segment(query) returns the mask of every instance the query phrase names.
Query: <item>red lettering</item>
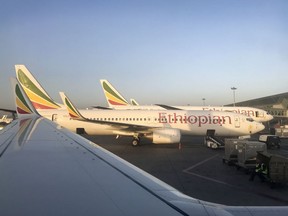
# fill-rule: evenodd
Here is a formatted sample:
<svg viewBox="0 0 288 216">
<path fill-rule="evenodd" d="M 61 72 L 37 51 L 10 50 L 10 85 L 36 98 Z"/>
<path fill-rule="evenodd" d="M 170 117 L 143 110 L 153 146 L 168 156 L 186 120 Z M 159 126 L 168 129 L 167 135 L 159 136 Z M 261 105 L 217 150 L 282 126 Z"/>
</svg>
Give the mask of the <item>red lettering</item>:
<svg viewBox="0 0 288 216">
<path fill-rule="evenodd" d="M 198 125 L 200 128 L 202 124 L 206 124 L 208 121 L 208 117 L 206 116 L 199 116 L 199 120 L 198 123 L 199 121 Z"/>
<path fill-rule="evenodd" d="M 159 113 L 159 123 L 167 123 L 166 117 L 166 113 Z"/>
<path fill-rule="evenodd" d="M 197 123 L 197 117 L 193 115 L 187 117 L 187 122 L 191 124 L 193 124 Z"/>
</svg>

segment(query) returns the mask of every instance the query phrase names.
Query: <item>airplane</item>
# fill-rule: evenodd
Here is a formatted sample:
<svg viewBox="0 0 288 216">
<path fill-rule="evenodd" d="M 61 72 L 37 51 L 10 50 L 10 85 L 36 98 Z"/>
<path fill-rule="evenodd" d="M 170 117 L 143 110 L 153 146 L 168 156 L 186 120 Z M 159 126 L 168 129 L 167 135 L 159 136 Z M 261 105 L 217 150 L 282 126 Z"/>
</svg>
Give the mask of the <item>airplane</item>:
<svg viewBox="0 0 288 216">
<path fill-rule="evenodd" d="M 187 216 L 191 215 L 206 216 L 283 216 L 288 214 L 288 206 L 229 206 L 208 202 L 187 196 L 176 189 L 99 146 L 84 138 L 43 117 L 41 117 L 28 98 L 18 81 L 11 78 L 18 118 L 0 132 L 0 171 L 1 175 L 0 182 L 0 207 L 2 215 L 29 215 L 33 216 L 40 215 L 44 216 L 79 215 L 91 216 L 96 215 L 122 216 L 147 215 Z"/>
<path fill-rule="evenodd" d="M 214 130 L 216 136 L 240 136 L 258 132 L 264 129 L 263 125 L 250 119 L 245 116 L 232 113 L 211 111 L 186 111 L 182 110 L 178 111 L 174 111 L 168 110 L 164 112 L 153 110 L 149 111 L 145 110 L 101 110 L 97 111 L 93 110 L 82 110 L 80 113 L 64 93 L 59 92 L 63 102 L 67 108 L 70 116 L 72 119 L 85 120 L 92 123 L 110 125 L 110 128 L 105 128 L 102 132 L 99 128 L 97 132 L 102 134 L 104 133 L 109 135 L 114 134 L 134 137 L 132 143 L 134 146 L 139 145 L 140 137 L 144 136 L 152 139 L 152 143 L 159 144 L 179 143 L 182 135 L 206 135 L 208 130 Z M 70 122 L 66 127 L 70 127 L 71 131 L 73 129 Z"/>
<path fill-rule="evenodd" d="M 52 120 L 74 132 L 81 133 L 85 133 L 89 135 L 104 135 L 129 136 L 133 137 L 132 142 L 133 147 L 139 145 L 141 136 L 151 139 L 154 144 L 169 144 L 180 143 L 181 135 L 206 135 L 207 131 L 211 131 L 216 136 L 240 136 L 254 134 L 264 129 L 263 124 L 254 121 L 244 115 L 241 115 L 230 112 L 207 111 L 167 110 L 163 111 L 155 110 L 93 110 L 80 110 L 80 114 L 91 121 L 81 121 L 71 118 L 63 108 L 54 101 L 29 72 L 25 66 L 21 65 L 16 65 L 16 71 L 17 77 L 20 83 L 40 115 Z M 54 107 L 55 103 L 60 107 Z"/>
<path fill-rule="evenodd" d="M 200 110 L 219 111 L 232 112 L 246 115 L 252 118 L 256 121 L 261 122 L 266 122 L 272 120 L 273 116 L 266 111 L 261 109 L 249 107 L 214 106 L 170 106 L 162 104 L 150 105 L 137 105 L 138 103 L 133 99 L 136 103 L 132 105 L 128 103 L 126 99 L 116 89 L 108 80 L 102 79 L 101 78 L 100 82 L 105 96 L 109 107 L 115 109 L 133 109 L 164 110 L 192 110 Z"/>
</svg>

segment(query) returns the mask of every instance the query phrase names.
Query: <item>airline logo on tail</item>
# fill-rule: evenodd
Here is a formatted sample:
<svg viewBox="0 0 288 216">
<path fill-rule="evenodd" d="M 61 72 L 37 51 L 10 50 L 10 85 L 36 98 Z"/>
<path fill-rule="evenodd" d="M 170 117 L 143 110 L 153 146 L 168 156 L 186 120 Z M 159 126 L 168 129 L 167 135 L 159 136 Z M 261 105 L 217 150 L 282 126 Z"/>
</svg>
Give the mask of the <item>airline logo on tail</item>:
<svg viewBox="0 0 288 216">
<path fill-rule="evenodd" d="M 80 113 L 75 107 L 66 95 L 62 92 L 60 92 L 60 95 L 63 102 L 66 107 L 71 118 L 78 119 L 84 119 L 84 118 Z"/>
<path fill-rule="evenodd" d="M 103 90 L 106 97 L 107 101 L 109 105 L 109 106 L 120 105 L 129 105 L 129 104 L 125 98 L 121 96 L 121 94 L 106 80 L 100 80 L 102 85 Z"/>
<path fill-rule="evenodd" d="M 41 86 L 37 82 L 28 70 L 24 65 L 15 65 L 17 77 L 18 79 L 25 92 L 33 104 L 33 106 L 37 109 L 56 109 L 61 108 L 58 104 L 54 102 Z"/>
</svg>

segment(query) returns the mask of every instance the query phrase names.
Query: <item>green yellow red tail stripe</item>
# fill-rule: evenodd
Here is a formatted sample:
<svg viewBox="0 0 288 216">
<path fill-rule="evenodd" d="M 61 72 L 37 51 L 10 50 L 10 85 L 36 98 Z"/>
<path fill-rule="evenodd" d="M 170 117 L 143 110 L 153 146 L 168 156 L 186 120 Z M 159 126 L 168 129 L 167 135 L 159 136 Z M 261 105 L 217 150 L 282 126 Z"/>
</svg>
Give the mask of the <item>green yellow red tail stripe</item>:
<svg viewBox="0 0 288 216">
<path fill-rule="evenodd" d="M 40 85 L 24 65 L 17 65 L 15 66 L 16 70 L 16 74 L 19 81 L 25 92 L 33 104 L 33 106 L 37 109 L 57 109 L 61 108 L 58 104 L 51 99 L 51 98 Z"/>
<path fill-rule="evenodd" d="M 119 92 L 106 80 L 101 80 L 102 87 L 106 98 L 109 105 L 129 105 L 129 104 L 125 98 L 121 96 Z"/>
<path fill-rule="evenodd" d="M 66 95 L 62 92 L 60 92 L 60 95 L 63 102 L 66 107 L 71 118 L 80 119 L 84 119 L 84 118 L 80 113 L 75 107 Z"/>
</svg>

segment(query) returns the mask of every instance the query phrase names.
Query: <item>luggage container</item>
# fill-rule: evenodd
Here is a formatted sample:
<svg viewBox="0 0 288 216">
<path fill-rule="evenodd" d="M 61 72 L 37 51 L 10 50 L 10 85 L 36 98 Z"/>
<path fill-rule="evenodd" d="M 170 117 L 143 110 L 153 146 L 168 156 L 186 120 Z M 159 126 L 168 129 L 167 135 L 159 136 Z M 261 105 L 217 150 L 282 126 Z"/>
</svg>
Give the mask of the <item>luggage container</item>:
<svg viewBox="0 0 288 216">
<path fill-rule="evenodd" d="M 225 142 L 225 155 L 223 159 L 222 159 L 224 164 L 226 161 L 228 165 L 233 165 L 238 162 L 237 149 L 237 145 L 241 140 L 238 139 L 226 138 L 224 142 Z"/>
<path fill-rule="evenodd" d="M 265 153 L 258 152 L 257 157 L 258 160 L 262 162 L 267 166 L 268 170 L 267 178 L 271 185 L 272 186 L 276 184 L 284 185 L 287 184 L 288 180 L 288 158 L 286 158 L 282 156 L 273 154 Z"/>
<path fill-rule="evenodd" d="M 238 152 L 238 160 L 236 164 L 238 166 L 249 170 L 255 168 L 256 164 L 257 153 L 260 152 L 267 153 L 267 148 L 266 144 L 258 141 L 247 141 L 245 142 L 239 143 L 238 146 L 237 150 Z"/>
<path fill-rule="evenodd" d="M 262 143 L 257 141 L 253 141 L 238 139 L 225 139 L 225 155 L 223 159 L 223 163 L 226 163 L 225 162 L 229 165 L 234 165 L 238 167 L 239 168 L 241 167 L 249 170 L 250 169 L 254 169 L 256 164 L 256 160 L 257 154 L 258 151 L 263 152 L 267 152 L 267 148 L 265 143 Z"/>
</svg>

